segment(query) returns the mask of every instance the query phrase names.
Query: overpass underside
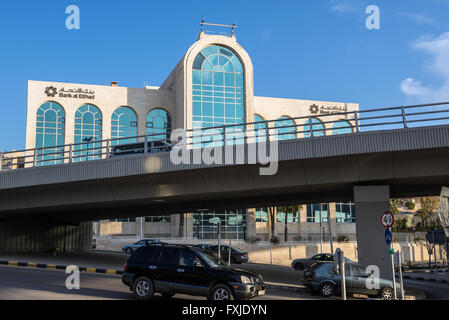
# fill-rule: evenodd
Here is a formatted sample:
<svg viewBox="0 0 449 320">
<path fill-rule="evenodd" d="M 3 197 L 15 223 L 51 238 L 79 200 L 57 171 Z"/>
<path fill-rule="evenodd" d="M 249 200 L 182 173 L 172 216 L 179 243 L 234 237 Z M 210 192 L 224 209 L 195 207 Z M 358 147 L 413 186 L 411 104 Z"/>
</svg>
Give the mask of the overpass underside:
<svg viewBox="0 0 449 320">
<path fill-rule="evenodd" d="M 449 126 L 439 126 L 352 134 L 280 141 L 278 169 L 276 175 L 264 176 L 259 175 L 260 165 L 245 163 L 238 165 L 173 165 L 168 154 L 146 155 L 35 168 L 30 168 L 0 173 L 0 219 L 11 226 L 16 219 L 32 217 L 47 221 L 47 225 L 58 224 L 77 225 L 81 222 L 112 218 L 133 217 L 194 212 L 200 209 L 222 209 L 260 207 L 276 205 L 342 201 L 356 201 L 357 229 L 363 221 L 357 209 L 358 201 L 354 191 L 357 186 L 388 186 L 388 198 L 439 195 L 442 185 L 449 185 Z M 383 192 L 381 204 L 378 208 L 388 206 Z M 363 211 L 372 211 L 363 206 Z"/>
</svg>

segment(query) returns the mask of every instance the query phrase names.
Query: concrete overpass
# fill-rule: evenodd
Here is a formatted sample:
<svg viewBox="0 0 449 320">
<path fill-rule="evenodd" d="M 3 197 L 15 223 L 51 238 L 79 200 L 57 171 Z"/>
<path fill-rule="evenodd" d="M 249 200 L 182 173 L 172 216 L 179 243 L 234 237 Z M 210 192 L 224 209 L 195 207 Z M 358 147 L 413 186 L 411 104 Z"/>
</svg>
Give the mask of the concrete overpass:
<svg viewBox="0 0 449 320">
<path fill-rule="evenodd" d="M 51 245 L 52 240 L 46 240 L 45 245 L 32 249 L 11 239 L 28 232 L 29 221 L 33 221 L 37 234 L 44 232 L 48 229 L 40 221 L 46 220 L 49 225 L 63 225 L 65 229 L 80 222 L 108 218 L 132 217 L 189 212 L 201 209 L 237 208 L 287 204 L 345 201 L 355 201 L 359 260 L 364 265 L 375 264 L 381 266 L 381 275 L 388 278 L 391 264 L 383 238 L 384 231 L 379 222 L 381 213 L 390 209 L 389 197 L 423 196 L 439 194 L 443 185 L 449 185 L 449 125 L 431 125 L 424 127 L 408 128 L 404 118 L 404 128 L 363 132 L 359 131 L 360 121 L 355 122 L 356 132 L 352 134 L 322 136 L 299 139 L 279 141 L 279 166 L 277 174 L 270 176 L 259 176 L 260 165 L 250 163 L 246 157 L 244 163 L 237 165 L 176 165 L 171 162 L 169 153 L 152 154 L 31 168 L 0 172 L 0 179 L 0 232 L 3 236 L 3 250 L 41 250 Z M 39 242 L 38 236 L 27 236 L 27 243 Z M 253 146 L 245 143 L 246 153 Z M 237 146 L 224 146 L 224 151 Z M 270 129 L 267 136 L 270 141 Z"/>
</svg>

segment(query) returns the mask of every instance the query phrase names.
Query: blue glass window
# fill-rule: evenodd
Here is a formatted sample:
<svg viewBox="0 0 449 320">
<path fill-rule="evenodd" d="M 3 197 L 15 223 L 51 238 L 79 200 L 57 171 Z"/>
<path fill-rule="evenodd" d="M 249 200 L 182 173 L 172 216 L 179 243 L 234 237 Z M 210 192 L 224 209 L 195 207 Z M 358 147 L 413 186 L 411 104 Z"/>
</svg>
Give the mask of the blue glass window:
<svg viewBox="0 0 449 320">
<path fill-rule="evenodd" d="M 345 134 L 352 133 L 353 131 L 350 123 L 344 120 L 342 120 L 335 123 L 334 122 L 332 134 L 335 135 L 341 134 Z"/>
<path fill-rule="evenodd" d="M 322 122 L 318 119 L 316 118 L 312 118 L 312 130 L 313 136 L 323 136 L 325 135 L 324 126 Z M 311 137 L 310 129 L 311 131 L 310 124 L 310 120 L 307 120 L 304 126 L 304 137 L 307 137 L 305 138 Z"/>
<path fill-rule="evenodd" d="M 75 145 L 74 148 L 73 161 L 83 161 L 100 159 L 102 150 L 101 151 L 102 143 L 101 145 L 102 135 L 102 115 L 99 109 L 93 105 L 87 104 L 82 106 L 76 111 L 75 116 L 74 144 L 78 144 L 83 143 L 80 145 Z M 81 150 L 83 151 L 76 151 Z"/>
<path fill-rule="evenodd" d="M 45 148 L 44 150 L 37 150 L 36 166 L 40 166 L 59 164 L 64 163 L 64 148 L 63 146 L 65 142 L 65 111 L 60 104 L 53 102 L 47 102 L 38 108 L 36 116 L 36 139 L 35 144 L 36 148 Z"/>
<path fill-rule="evenodd" d="M 203 128 L 227 125 L 240 124 L 245 122 L 245 103 L 243 98 L 245 94 L 243 65 L 240 60 L 232 51 L 221 46 L 213 45 L 205 48 L 197 56 L 193 64 L 193 128 Z M 210 141 L 211 139 L 206 137 L 202 139 L 197 137 L 194 141 Z M 228 129 L 232 133 L 233 129 Z"/>
<path fill-rule="evenodd" d="M 116 109 L 112 116 L 111 127 L 111 139 L 123 138 L 132 137 L 136 137 L 138 133 L 137 130 L 137 116 L 135 112 L 131 108 L 127 107 L 120 107 Z M 112 140 L 111 145 L 117 145 L 133 143 L 137 143 L 137 138 L 130 138 L 128 139 Z"/>
<path fill-rule="evenodd" d="M 293 120 L 287 117 L 281 117 L 274 123 L 275 131 L 275 139 L 280 140 L 284 140 L 295 139 L 296 137 L 296 129 L 295 124 Z"/>
<path fill-rule="evenodd" d="M 150 111 L 147 116 L 146 123 L 146 134 L 150 136 L 147 138 L 151 141 L 169 141 L 171 128 L 171 118 L 169 114 L 165 109 L 157 108 Z"/>
<path fill-rule="evenodd" d="M 259 122 L 254 124 L 254 128 L 255 142 L 265 142 L 266 140 L 266 123 L 264 122 L 265 120 L 259 115 L 255 114 L 254 118 L 254 122 Z"/>
<path fill-rule="evenodd" d="M 256 211 L 256 222 L 268 222 L 268 208 L 257 208 Z"/>
<path fill-rule="evenodd" d="M 328 221 L 328 205 L 327 203 L 323 203 L 321 204 L 313 204 L 307 205 L 307 222 L 312 223 L 320 223 L 320 219 L 322 223 L 327 223 Z"/>
<path fill-rule="evenodd" d="M 355 223 L 355 207 L 354 203 L 350 202 L 351 203 L 336 203 L 336 215 L 337 223 Z"/>
</svg>

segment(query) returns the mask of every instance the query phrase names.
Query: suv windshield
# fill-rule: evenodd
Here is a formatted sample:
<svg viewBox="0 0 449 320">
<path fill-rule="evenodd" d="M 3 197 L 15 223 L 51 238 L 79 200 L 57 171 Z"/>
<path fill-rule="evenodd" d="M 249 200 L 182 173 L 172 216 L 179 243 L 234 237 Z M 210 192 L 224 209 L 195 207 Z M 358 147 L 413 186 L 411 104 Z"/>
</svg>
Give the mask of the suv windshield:
<svg viewBox="0 0 449 320">
<path fill-rule="evenodd" d="M 207 252 L 198 252 L 198 253 L 206 262 L 210 267 L 218 267 L 227 266 L 227 264 L 217 256 L 215 254 Z"/>
</svg>

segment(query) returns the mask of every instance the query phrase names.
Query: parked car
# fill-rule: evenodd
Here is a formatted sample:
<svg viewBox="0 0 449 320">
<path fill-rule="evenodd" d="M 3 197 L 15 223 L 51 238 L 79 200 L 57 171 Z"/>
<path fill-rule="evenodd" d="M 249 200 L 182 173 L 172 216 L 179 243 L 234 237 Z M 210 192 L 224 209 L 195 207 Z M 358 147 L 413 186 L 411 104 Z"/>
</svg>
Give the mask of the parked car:
<svg viewBox="0 0 449 320">
<path fill-rule="evenodd" d="M 221 245 L 220 253 L 221 257 L 224 261 L 228 261 L 229 257 L 229 250 L 231 250 L 231 263 L 234 264 L 241 264 L 245 262 L 246 264 L 248 261 L 248 253 L 242 251 L 238 248 L 234 247 L 230 247 L 226 245 Z M 207 247 L 203 250 L 209 251 L 207 252 L 212 252 L 218 255 L 218 245 L 212 245 Z"/>
<path fill-rule="evenodd" d="M 129 156 L 139 154 L 143 154 L 145 149 L 145 145 L 143 142 L 141 143 L 125 144 L 114 146 L 111 148 L 110 158 L 125 156 Z M 167 152 L 171 151 L 173 147 L 170 143 L 162 141 L 148 141 L 147 146 L 147 153 L 156 153 Z"/>
<path fill-rule="evenodd" d="M 211 300 L 229 300 L 248 299 L 265 294 L 266 287 L 261 276 L 256 273 L 237 269 L 227 266 L 225 262 L 212 253 L 200 249 L 193 246 L 164 244 L 142 247 L 129 257 L 125 265 L 122 281 L 133 293 L 137 300 L 149 300 L 156 292 L 167 298 L 179 293 L 206 297 Z"/>
<path fill-rule="evenodd" d="M 334 254 L 324 253 L 322 254 L 317 254 L 311 257 L 312 258 L 295 259 L 291 264 L 292 267 L 296 270 L 303 270 L 309 267 L 313 264 L 318 261 L 322 261 L 333 262 L 334 260 Z M 353 262 L 353 261 L 345 257 L 345 261 L 348 262 Z"/>
<path fill-rule="evenodd" d="M 335 263 L 321 262 L 317 262 L 304 271 L 304 279 L 303 284 L 309 288 L 313 292 L 320 293 L 322 296 L 329 297 L 341 291 L 341 277 L 337 271 L 337 267 Z M 394 299 L 393 282 L 385 279 L 379 279 L 379 289 L 368 289 L 366 285 L 366 280 L 369 276 L 364 267 L 354 262 L 345 263 L 345 274 L 346 292 L 350 294 L 356 293 L 361 294 L 365 294 L 371 297 L 380 297 L 386 300 Z M 396 289 L 399 296 L 400 285 L 396 283 Z"/>
<path fill-rule="evenodd" d="M 194 245 L 194 246 L 203 250 L 205 250 L 213 245 L 207 244 L 197 244 L 199 245 Z"/>
<path fill-rule="evenodd" d="M 139 248 L 145 246 L 147 246 L 156 244 L 160 244 L 162 243 L 158 240 L 154 239 L 143 239 L 133 244 L 127 244 L 122 247 L 122 251 L 123 251 L 128 254 L 131 254 Z"/>
</svg>

